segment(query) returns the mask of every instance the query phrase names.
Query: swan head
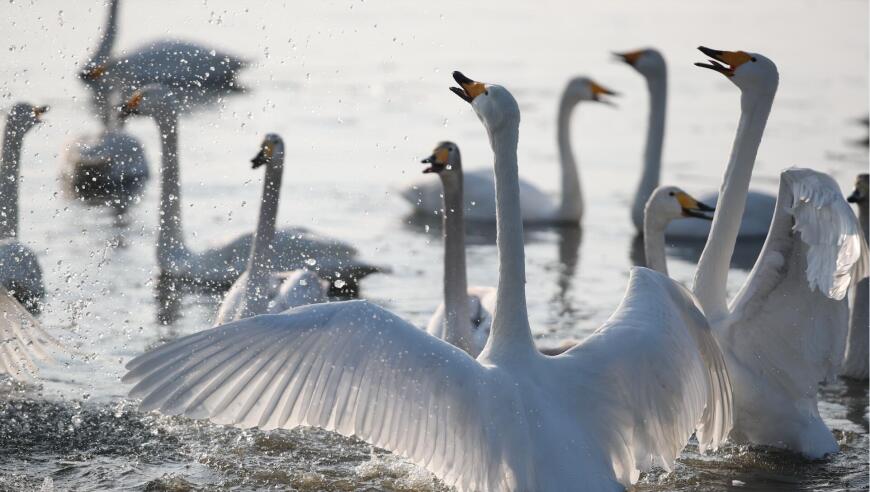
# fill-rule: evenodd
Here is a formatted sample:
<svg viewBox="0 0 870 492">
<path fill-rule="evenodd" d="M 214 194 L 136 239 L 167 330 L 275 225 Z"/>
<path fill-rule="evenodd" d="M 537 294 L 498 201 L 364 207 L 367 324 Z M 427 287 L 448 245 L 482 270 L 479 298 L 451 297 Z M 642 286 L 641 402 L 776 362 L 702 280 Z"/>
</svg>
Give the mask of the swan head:
<svg viewBox="0 0 870 492">
<path fill-rule="evenodd" d="M 436 173 L 441 175 L 453 173 L 461 171 L 461 157 L 459 149 L 455 143 L 448 141 L 443 141 L 438 144 L 429 157 L 421 160 L 421 163 L 430 165 L 423 169 L 423 173 Z"/>
<path fill-rule="evenodd" d="M 563 92 L 563 99 L 575 103 L 586 101 L 596 102 L 614 105 L 614 103 L 605 96 L 617 96 L 617 93 L 601 85 L 589 78 L 584 76 L 571 78 Z"/>
<path fill-rule="evenodd" d="M 502 86 L 482 83 L 468 78 L 459 71 L 455 71 L 452 76 L 459 86 L 449 88 L 457 95 L 470 104 L 490 134 L 505 129 L 518 130 L 520 119 L 520 112 L 518 104 L 510 92 Z"/>
<path fill-rule="evenodd" d="M 853 193 L 846 200 L 851 203 L 856 203 L 866 207 L 868 204 L 868 197 L 870 197 L 870 183 L 867 182 L 870 180 L 870 175 L 863 173 L 857 176 Z"/>
<path fill-rule="evenodd" d="M 664 223 L 677 219 L 688 217 L 693 217 L 708 220 L 713 218 L 709 213 L 714 212 L 714 208 L 699 201 L 678 187 L 672 186 L 661 186 L 654 190 L 647 202 L 645 208 L 645 215 L 650 219 Z"/>
<path fill-rule="evenodd" d="M 252 167 L 255 169 L 265 164 L 274 165 L 278 165 L 283 164 L 284 152 L 284 143 L 282 138 L 278 134 L 270 133 L 264 137 L 259 151 L 255 157 L 251 159 Z"/>
<path fill-rule="evenodd" d="M 92 62 L 85 66 L 86 67 L 79 72 L 79 79 L 89 85 L 96 85 L 105 80 L 108 69 L 107 63 L 94 63 Z"/>
<path fill-rule="evenodd" d="M 624 62 L 646 77 L 664 76 L 666 73 L 666 63 L 664 58 L 660 52 L 653 48 L 646 48 L 633 51 L 620 53 L 613 53 L 616 58 Z"/>
<path fill-rule="evenodd" d="M 709 63 L 695 63 L 696 66 L 713 70 L 723 74 L 743 91 L 750 90 L 769 92 L 775 92 L 778 85 L 778 71 L 776 66 L 771 60 L 764 56 L 756 53 L 741 51 L 725 51 L 712 49 L 701 46 L 699 50 L 709 57 Z"/>
<path fill-rule="evenodd" d="M 175 95 L 172 90 L 161 84 L 149 84 L 135 91 L 120 108 L 120 115 L 122 119 L 134 115 L 139 115 L 155 117 L 176 114 L 178 102 Z"/>
<path fill-rule="evenodd" d="M 26 132 L 35 126 L 42 122 L 41 116 L 48 111 L 48 106 L 34 106 L 28 103 L 17 103 L 11 109 L 8 114 L 7 121 L 11 128 L 15 128 L 19 132 Z"/>
</svg>

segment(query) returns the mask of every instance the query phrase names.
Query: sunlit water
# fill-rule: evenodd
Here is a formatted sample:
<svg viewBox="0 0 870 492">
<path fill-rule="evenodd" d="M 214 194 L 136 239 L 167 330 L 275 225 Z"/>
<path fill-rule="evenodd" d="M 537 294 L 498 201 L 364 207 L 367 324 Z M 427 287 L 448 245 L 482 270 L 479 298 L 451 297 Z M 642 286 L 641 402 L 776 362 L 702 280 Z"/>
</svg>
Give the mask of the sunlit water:
<svg viewBox="0 0 870 492">
<path fill-rule="evenodd" d="M 443 252 L 437 230 L 405 222 L 409 209 L 395 191 L 419 176 L 419 161 L 439 140 L 452 139 L 461 146 L 467 169 L 488 166 L 492 160 L 482 128 L 468 106 L 447 91 L 453 69 L 510 87 L 524 111 L 519 152 L 522 175 L 556 192 L 555 112 L 558 95 L 569 76 L 586 73 L 623 94 L 616 108 L 586 104 L 577 109 L 573 131 L 587 204 L 583 232 L 542 230 L 530 233 L 526 252 L 529 306 L 533 329 L 543 345 L 585 336 L 602 323 L 620 301 L 632 260 L 633 231 L 627 210 L 638 178 L 647 105 L 645 84 L 633 70 L 610 60 L 609 51 L 657 45 L 670 61 L 670 95 L 663 181 L 697 193 L 718 187 L 738 117 L 737 90 L 722 77 L 693 67 L 699 45 L 764 52 L 779 63 L 781 86 L 758 159 L 752 186 L 775 193 L 778 170 L 791 165 L 809 166 L 833 174 L 845 190 L 866 163 L 866 154 L 847 142 L 864 136 L 851 120 L 867 111 L 867 2 L 605 2 L 579 4 L 440 1 L 422 4 L 351 1 L 301 6 L 207 0 L 194 3 L 128 0 L 121 8 L 120 49 L 165 36 L 204 41 L 255 61 L 242 80 L 251 91 L 183 119 L 180 128 L 185 233 L 192 249 L 253 228 L 263 174 L 248 165 L 264 132 L 281 132 L 289 146 L 279 223 L 300 225 L 353 242 L 366 260 L 391 266 L 393 273 L 366 278 L 361 293 L 421 326 L 439 301 Z M 64 147 L 79 134 L 99 129 L 86 104 L 87 95 L 73 75 L 93 45 L 105 12 L 100 1 L 10 2 L 1 4 L 3 53 L 0 57 L 0 104 L 6 108 L 19 99 L 53 106 L 45 123 L 26 138 L 22 170 L 22 239 L 39 253 L 49 293 L 42 320 L 56 335 L 76 341 L 91 357 L 44 369 L 41 388 L 4 388 L 0 397 L 0 489 L 117 489 L 182 490 L 220 487 L 313 490 L 436 490 L 443 488 L 429 474 L 362 443 L 311 429 L 267 433 L 228 429 L 201 422 L 138 413 L 119 380 L 125 360 L 166 339 L 208 328 L 218 300 L 209 296 L 185 295 L 174 323 L 158 323 L 154 245 L 158 187 L 153 179 L 141 200 L 121 219 L 108 209 L 83 205 L 62 194 L 58 178 Z M 709 457 L 686 449 L 674 473 L 647 476 L 639 490 L 858 490 L 868 488 L 867 387 L 837 383 L 822 390 L 822 413 L 840 441 L 842 452 L 814 463 L 766 450 L 729 448 Z M 469 248 L 469 273 L 472 284 L 495 284 L 495 247 L 485 238 Z M 128 128 L 144 141 L 154 171 L 160 155 L 154 123 L 136 120 Z M 674 250 L 671 275 L 682 281 L 691 281 L 693 250 Z M 734 292 L 747 272 L 734 269 L 728 283 Z"/>
</svg>

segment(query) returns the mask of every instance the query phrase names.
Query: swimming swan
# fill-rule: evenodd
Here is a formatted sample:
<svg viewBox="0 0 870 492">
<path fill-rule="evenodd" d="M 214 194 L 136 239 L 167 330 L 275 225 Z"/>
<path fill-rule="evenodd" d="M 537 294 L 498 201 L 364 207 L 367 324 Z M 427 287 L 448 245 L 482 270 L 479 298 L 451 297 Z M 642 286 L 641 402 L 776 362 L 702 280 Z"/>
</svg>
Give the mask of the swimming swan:
<svg viewBox="0 0 870 492">
<path fill-rule="evenodd" d="M 121 109 L 123 115 L 137 114 L 152 117 L 160 132 L 162 144 L 160 216 L 157 246 L 157 260 L 163 273 L 179 279 L 212 286 L 228 288 L 247 267 L 254 234 L 244 234 L 228 242 L 223 246 L 199 252 L 190 251 L 185 244 L 182 232 L 178 145 L 178 123 L 177 102 L 171 90 L 159 84 L 152 84 L 136 92 Z M 280 228 L 275 234 L 272 244 L 273 252 L 271 267 L 276 271 L 287 271 L 305 268 L 311 269 L 325 279 L 352 287 L 363 277 L 381 270 L 356 259 L 356 251 L 352 246 L 334 239 L 319 237 L 303 228 Z"/>
<path fill-rule="evenodd" d="M 850 285 L 860 277 L 859 267 L 866 261 L 866 250 L 857 221 L 834 181 L 828 175 L 805 169 L 788 169 L 781 174 L 777 205 L 764 246 L 747 280 L 729 304 L 726 290 L 730 259 L 737 239 L 755 159 L 778 84 L 778 69 L 772 61 L 757 53 L 722 51 L 699 47 L 711 62 L 695 64 L 723 74 L 741 90 L 741 116 L 710 233 L 695 273 L 693 289 L 725 355 L 734 393 L 734 426 L 732 440 L 785 448 L 814 459 L 838 450 L 837 443 L 820 416 L 817 407 L 817 383 L 835 377 L 842 359 L 848 321 L 848 308 L 845 297 Z"/>
<path fill-rule="evenodd" d="M 530 225 L 577 225 L 582 219 L 584 205 L 579 175 L 570 140 L 571 131 L 570 126 L 573 109 L 583 100 L 611 104 L 604 96 L 616 94 L 586 77 L 578 77 L 571 80 L 563 91 L 559 104 L 557 137 L 561 172 L 561 198 L 559 203 L 555 203 L 552 197 L 528 182 L 520 180 L 520 197 L 523 223 Z M 464 172 L 464 189 L 465 219 L 471 222 L 494 222 L 496 218 L 495 207 L 495 190 L 492 170 L 483 170 Z M 442 187 L 435 183 L 419 183 L 405 190 L 401 195 L 415 207 L 415 213 L 429 216 L 442 208 Z"/>
<path fill-rule="evenodd" d="M 49 109 L 45 106 L 35 106 L 25 103 L 17 103 L 10 111 L 7 117 L 2 144 L 2 154 L 0 154 L 0 285 L 8 289 L 15 298 L 32 312 L 38 312 L 45 293 L 42 273 L 36 253 L 19 241 L 19 194 L 21 153 L 25 134 L 41 122 L 41 116 Z"/>
<path fill-rule="evenodd" d="M 667 92 L 667 69 L 665 60 L 659 51 L 650 48 L 624 53 L 617 53 L 616 56 L 633 68 L 643 76 L 648 86 L 650 106 L 646 141 L 641 178 L 632 205 L 632 220 L 638 232 L 642 233 L 644 208 L 652 192 L 659 184 L 665 124 Z M 743 239 L 763 239 L 767 233 L 773 215 L 776 198 L 770 194 L 750 191 L 747 196 L 747 203 L 741 223 L 738 238 Z M 706 239 L 710 229 L 710 223 L 706 221 L 682 221 L 672 221 L 667 231 L 668 238 L 693 239 Z M 701 201 L 714 206 L 718 199 L 718 193 L 701 194 Z"/>
<path fill-rule="evenodd" d="M 730 429 L 730 389 L 722 358 L 706 322 L 688 291 L 661 274 L 642 268 L 633 269 L 625 297 L 613 316 L 585 341 L 558 357 L 540 355 L 533 342 L 526 307 L 523 238 L 516 153 L 520 114 L 516 101 L 504 87 L 473 82 L 457 72 L 454 77 L 462 87 L 453 90 L 470 103 L 486 128 L 495 157 L 499 278 L 496 307 L 490 339 L 476 361 L 463 351 L 419 329 L 389 311 L 363 300 L 309 305 L 277 315 L 261 315 L 180 338 L 130 361 L 123 381 L 137 383 L 130 396 L 142 399 L 141 409 L 213 420 L 218 423 L 268 429 L 316 426 L 361 439 L 405 457 L 461 491 L 621 491 L 653 464 L 668 468 L 696 428 L 700 448 L 715 447 Z"/>
<path fill-rule="evenodd" d="M 444 262 L 444 299 L 428 322 L 426 331 L 430 334 L 460 348 L 475 358 L 482 351 L 489 336 L 495 307 L 496 289 L 492 287 L 476 286 L 469 287 L 467 282 L 465 240 L 465 226 L 463 204 L 463 173 L 460 151 L 457 145 L 451 142 L 440 142 L 431 156 L 421 162 L 429 164 L 422 172 L 437 174 L 443 187 L 443 203 L 441 211 L 443 224 Z"/>
<path fill-rule="evenodd" d="M 282 179 L 285 150 L 283 139 L 278 134 L 269 134 L 264 138 L 259 153 L 251 160 L 254 169 L 266 165 L 260 213 L 247 267 L 245 271 L 234 283 L 224 297 L 214 322 L 214 326 L 260 314 L 275 314 L 294 307 L 326 301 L 327 287 L 317 275 L 307 270 L 297 270 L 289 272 L 276 271 L 272 268 L 273 242 Z"/>
</svg>

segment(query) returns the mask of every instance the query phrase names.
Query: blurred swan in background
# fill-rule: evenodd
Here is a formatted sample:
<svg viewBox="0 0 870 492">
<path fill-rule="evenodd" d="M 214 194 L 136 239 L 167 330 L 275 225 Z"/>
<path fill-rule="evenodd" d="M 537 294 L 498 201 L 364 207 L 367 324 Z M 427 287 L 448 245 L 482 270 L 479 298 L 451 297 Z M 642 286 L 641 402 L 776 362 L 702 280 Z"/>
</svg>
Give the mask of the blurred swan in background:
<svg viewBox="0 0 870 492">
<path fill-rule="evenodd" d="M 56 350 L 65 351 L 63 345 L 48 334 L 41 325 L 4 287 L 0 286 L 0 374 L 6 374 L 18 381 L 26 381 L 37 375 L 36 361 L 48 362 L 53 361 L 49 351 Z"/>
<path fill-rule="evenodd" d="M 665 242 L 665 230 L 672 221 L 689 217 L 693 217 L 710 221 L 712 217 L 709 213 L 715 209 L 699 201 L 678 187 L 672 186 L 662 186 L 655 189 L 650 196 L 644 210 L 643 238 L 646 267 L 668 275 Z"/>
<path fill-rule="evenodd" d="M 314 273 L 307 270 L 284 272 L 275 271 L 272 267 L 273 244 L 282 178 L 285 150 L 283 139 L 278 134 L 268 134 L 262 142 L 260 152 L 252 159 L 253 169 L 266 165 L 260 213 L 247 267 L 225 295 L 213 325 L 218 325 L 260 314 L 276 314 L 293 307 L 325 301 L 327 297 L 327 285 Z"/>
<path fill-rule="evenodd" d="M 110 0 L 105 28 L 97 48 L 85 65 L 80 77 L 91 91 L 92 104 L 104 128 L 97 134 L 80 136 L 69 146 L 65 156 L 66 161 L 61 174 L 71 191 L 84 198 L 104 198 L 122 195 L 132 195 L 139 191 L 150 177 L 149 167 L 140 140 L 123 130 L 123 122 L 118 118 L 113 106 L 119 103 L 118 94 L 121 88 L 104 76 L 105 68 L 109 62 L 117 32 L 117 20 L 119 0 Z"/>
<path fill-rule="evenodd" d="M 440 212 L 443 220 L 444 266 L 443 301 L 428 322 L 426 330 L 429 334 L 446 341 L 475 357 L 483 350 L 489 335 L 495 309 L 496 289 L 492 287 L 468 286 L 466 269 L 465 226 L 463 204 L 463 172 L 460 151 L 457 145 L 452 142 L 440 142 L 431 156 L 421 162 L 430 164 L 422 172 L 437 174 L 443 188 L 443 204 Z"/>
<path fill-rule="evenodd" d="M 741 116 L 710 233 L 696 271 L 693 289 L 725 355 L 734 391 L 734 428 L 730 436 L 736 441 L 785 448 L 814 459 L 838 450 L 837 442 L 819 415 L 817 401 L 818 383 L 835 377 L 842 361 L 848 321 L 848 308 L 845 297 L 849 287 L 864 275 L 867 251 L 856 219 L 835 182 L 829 176 L 807 169 L 792 168 L 782 172 L 776 210 L 762 252 L 738 294 L 728 303 L 726 287 L 730 260 L 737 238 L 756 156 L 778 85 L 778 73 L 775 63 L 756 53 L 721 51 L 699 47 L 711 62 L 695 64 L 722 73 L 741 90 Z"/>
<path fill-rule="evenodd" d="M 851 314 L 846 352 L 841 375 L 855 379 L 864 380 L 868 379 L 868 366 L 870 355 L 868 346 L 870 335 L 870 309 L 868 305 L 870 294 L 868 287 L 868 278 L 862 278 L 852 290 L 851 309 Z M 858 218 L 865 243 L 869 241 L 868 236 L 868 216 L 868 198 L 870 198 L 870 185 L 868 181 L 869 175 L 865 173 L 858 175 L 853 193 L 847 198 L 848 202 L 856 204 L 858 208 Z"/>
<path fill-rule="evenodd" d="M 4 287 L 22 304 L 32 312 L 38 312 L 45 293 L 42 273 L 36 253 L 19 241 L 19 204 L 20 168 L 21 155 L 24 137 L 27 132 L 41 122 L 41 116 L 49 109 L 45 106 L 36 106 L 26 103 L 19 103 L 14 105 L 7 116 L 0 157 L 0 284 Z"/>
<path fill-rule="evenodd" d="M 602 97 L 616 94 L 586 77 L 578 77 L 569 81 L 560 98 L 557 123 L 557 136 L 561 175 L 561 198 L 557 204 L 548 194 L 526 181 L 520 180 L 520 195 L 522 206 L 522 219 L 525 224 L 550 225 L 555 224 L 576 225 L 581 222 L 584 208 L 579 174 L 571 144 L 571 118 L 574 108 L 583 101 L 611 103 Z M 483 169 L 475 171 L 464 172 L 465 219 L 472 222 L 494 222 L 496 217 L 494 178 L 491 170 Z M 415 213 L 430 216 L 442 208 L 442 189 L 439 183 L 419 183 L 403 191 L 402 196 L 414 206 Z"/>
<path fill-rule="evenodd" d="M 472 105 L 487 130 L 495 157 L 499 278 L 496 307 L 490 340 L 476 361 L 463 351 L 419 329 L 390 312 L 364 300 L 308 305 L 277 315 L 256 316 L 178 339 L 130 361 L 124 382 L 137 382 L 130 395 L 142 399 L 141 409 L 211 419 L 217 423 L 269 429 L 312 425 L 356 437 L 410 459 L 461 491 L 560 491 L 581 488 L 586 491 L 621 491 L 653 465 L 669 468 L 695 428 L 700 448 L 716 447 L 730 430 L 730 389 L 723 361 L 707 323 L 688 291 L 661 274 L 642 268 L 633 269 L 624 301 L 607 323 L 578 346 L 555 358 L 537 352 L 529 325 L 525 292 L 524 250 L 516 150 L 520 115 L 516 101 L 504 87 L 474 82 L 456 71 L 453 76 L 462 88 L 452 88 Z"/>
<path fill-rule="evenodd" d="M 665 60 L 659 51 L 650 48 L 624 53 L 617 53 L 616 56 L 633 68 L 643 76 L 648 86 L 650 106 L 646 141 L 641 178 L 632 205 L 632 220 L 638 232 L 643 234 L 644 208 L 653 190 L 659 185 L 665 125 L 667 90 L 667 69 Z M 740 224 L 738 239 L 763 239 L 767 233 L 774 211 L 776 197 L 765 193 L 751 191 L 747 194 L 745 211 Z M 710 230 L 710 223 L 706 221 L 681 221 L 672 221 L 667 230 L 667 237 L 685 239 L 706 239 Z M 718 193 L 714 192 L 701 195 L 702 202 L 715 206 L 718 199 Z"/>
<path fill-rule="evenodd" d="M 190 251 L 184 241 L 182 230 L 178 143 L 178 120 L 177 101 L 172 90 L 159 84 L 151 84 L 136 92 L 121 108 L 121 113 L 126 116 L 133 114 L 151 117 L 159 129 L 162 144 L 161 167 L 160 215 L 157 245 L 157 260 L 162 273 L 181 280 L 211 287 L 228 288 L 246 268 L 252 247 L 253 233 L 244 234 L 220 246 L 199 252 Z M 305 268 L 314 271 L 323 278 L 331 281 L 335 287 L 355 289 L 357 281 L 367 275 L 381 270 L 377 267 L 358 261 L 356 249 L 346 243 L 333 239 L 320 237 L 303 228 L 279 228 L 272 242 L 271 268 L 275 271 L 287 271 Z"/>
</svg>

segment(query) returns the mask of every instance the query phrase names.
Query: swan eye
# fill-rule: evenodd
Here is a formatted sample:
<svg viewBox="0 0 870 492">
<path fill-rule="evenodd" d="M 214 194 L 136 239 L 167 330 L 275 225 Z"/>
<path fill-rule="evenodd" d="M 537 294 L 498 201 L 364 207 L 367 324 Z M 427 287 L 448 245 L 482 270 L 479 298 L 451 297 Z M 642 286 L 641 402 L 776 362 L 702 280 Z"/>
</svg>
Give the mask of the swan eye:
<svg viewBox="0 0 870 492">
<path fill-rule="evenodd" d="M 675 196 L 675 194 L 672 190 L 670 193 L 669 191 L 669 196 Z"/>
<path fill-rule="evenodd" d="M 757 60 L 757 58 L 755 57 L 751 57 L 751 61 L 754 62 L 758 61 Z"/>
</svg>

